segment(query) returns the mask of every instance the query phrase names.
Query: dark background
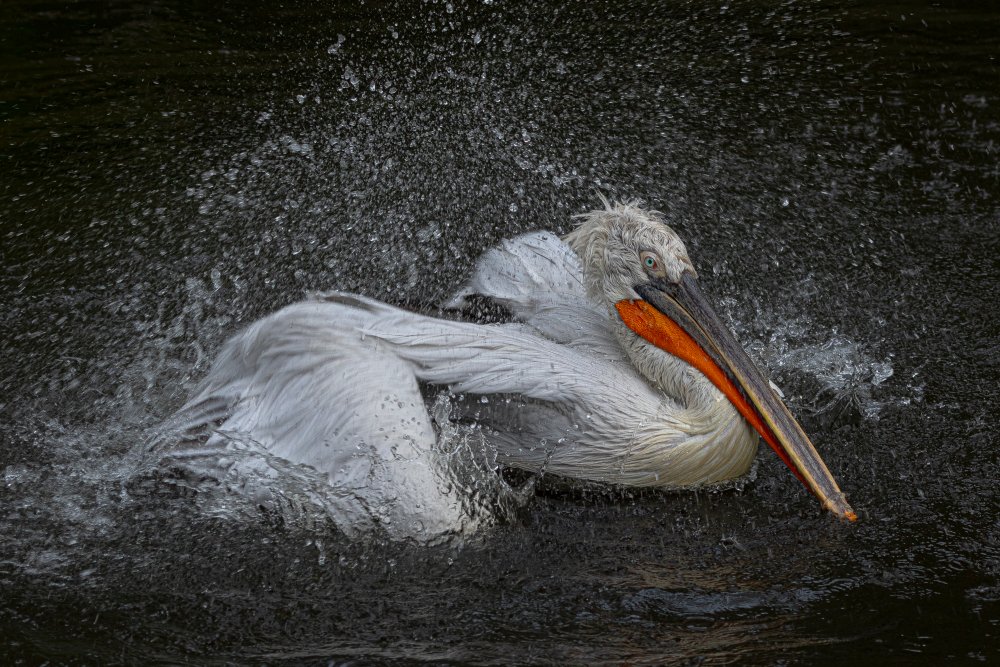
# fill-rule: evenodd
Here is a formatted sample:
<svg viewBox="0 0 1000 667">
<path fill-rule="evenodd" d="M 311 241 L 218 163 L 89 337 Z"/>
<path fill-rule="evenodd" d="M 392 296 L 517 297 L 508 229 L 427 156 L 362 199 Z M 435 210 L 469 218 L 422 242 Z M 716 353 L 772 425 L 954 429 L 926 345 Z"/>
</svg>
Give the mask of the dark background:
<svg viewBox="0 0 1000 667">
<path fill-rule="evenodd" d="M 556 2 L 482 2 L 3 2 L 0 11 L 0 652 L 11 663 L 430 663 L 834 664 L 978 662 L 997 659 L 1000 591 L 997 410 L 1000 219 L 1000 14 L 976 3 Z M 350 289 L 429 312 L 460 282 L 477 254 L 499 239 L 531 228 L 570 229 L 571 215 L 596 206 L 598 195 L 640 198 L 666 213 L 685 240 L 716 307 L 781 386 L 862 519 L 849 527 L 827 517 L 765 449 L 755 479 L 738 492 L 637 494 L 617 490 L 549 491 L 473 544 L 427 549 L 344 541 L 319 511 L 292 508 L 276 516 L 256 516 L 234 499 L 208 513 L 194 501 L 131 484 L 148 431 L 183 402 L 227 334 L 313 289 Z"/>
</svg>

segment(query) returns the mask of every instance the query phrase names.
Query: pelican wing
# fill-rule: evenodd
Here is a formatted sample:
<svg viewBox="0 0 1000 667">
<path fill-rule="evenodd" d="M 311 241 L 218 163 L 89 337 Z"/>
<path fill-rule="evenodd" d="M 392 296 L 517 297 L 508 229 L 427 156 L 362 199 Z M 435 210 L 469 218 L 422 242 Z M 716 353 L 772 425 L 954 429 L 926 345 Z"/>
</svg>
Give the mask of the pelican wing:
<svg viewBox="0 0 1000 667">
<path fill-rule="evenodd" d="M 207 443 L 191 455 L 212 454 L 245 442 L 258 443 L 271 455 L 327 473 L 337 496 L 334 509 L 339 524 L 354 532 L 380 523 L 399 536 L 427 540 L 446 531 L 472 529 L 475 521 L 463 507 L 458 490 L 443 477 L 436 457 L 434 430 L 418 384 L 449 386 L 454 392 L 485 397 L 490 405 L 484 420 L 492 430 L 501 462 L 537 470 L 546 468 L 586 476 L 596 460 L 606 462 L 624 457 L 621 447 L 642 424 L 663 423 L 661 409 L 665 400 L 626 361 L 611 359 L 586 348 L 560 344 L 539 334 L 528 324 L 486 325 L 426 317 L 352 294 L 330 293 L 288 307 L 256 323 L 227 342 L 197 395 L 169 422 L 175 430 L 211 429 Z M 184 447 L 167 455 L 185 456 Z M 576 447 L 586 438 L 588 447 Z"/>
<path fill-rule="evenodd" d="M 448 386 L 457 393 L 517 395 L 532 399 L 567 405 L 597 413 L 626 414 L 645 409 L 655 411 L 663 398 L 625 361 L 610 360 L 589 350 L 562 344 L 537 334 L 534 327 L 526 324 L 485 325 L 426 317 L 397 309 L 364 297 L 334 292 L 321 297 L 330 305 L 352 310 L 364 310 L 370 314 L 359 334 L 385 342 L 394 354 L 412 364 L 417 378 L 428 383 Z"/>
<path fill-rule="evenodd" d="M 456 293 L 446 307 L 453 308 L 463 308 L 467 297 L 478 294 L 490 297 L 519 310 L 530 309 L 532 301 L 539 295 L 560 294 L 573 298 L 583 298 L 585 294 L 581 264 L 576 254 L 555 233 L 540 231 L 521 235 L 513 239 L 504 239 L 498 246 L 487 251 L 479 258 L 472 276 L 466 285 Z"/>
<path fill-rule="evenodd" d="M 426 317 L 356 295 L 334 292 L 288 307 L 260 321 L 226 343 L 201 390 L 178 414 L 173 423 L 188 428 L 214 421 L 222 421 L 223 430 L 249 433 L 269 446 L 280 447 L 283 456 L 334 473 L 337 467 L 313 449 L 321 443 L 388 427 L 383 402 L 370 400 L 392 391 L 405 408 L 397 418 L 417 424 L 426 414 L 416 381 L 448 386 L 457 393 L 514 396 L 556 405 L 582 419 L 589 416 L 591 429 L 619 428 L 631 418 L 654 415 L 664 399 L 627 362 L 610 359 L 586 349 L 563 345 L 535 333 L 530 325 L 484 325 Z M 429 447 L 430 433 L 425 429 L 409 438 Z M 403 434 L 398 430 L 383 439 L 387 448 Z"/>
<path fill-rule="evenodd" d="M 195 397 L 179 410 L 165 427 L 182 436 L 182 445 L 164 449 L 160 437 L 160 453 L 175 459 L 217 461 L 222 450 L 258 445 L 267 455 L 309 466 L 327 476 L 336 495 L 328 505 L 339 525 L 350 533 L 364 532 L 377 524 L 396 537 L 429 541 L 446 532 L 467 532 L 475 528 L 476 518 L 465 511 L 459 492 L 449 481 L 434 457 L 435 432 L 425 406 L 412 363 L 394 354 L 384 343 L 361 332 L 373 315 L 368 310 L 319 301 L 308 301 L 290 306 L 257 322 L 227 342 Z M 190 436 L 206 428 L 210 433 L 207 441 L 192 448 Z"/>
<path fill-rule="evenodd" d="M 234 435 L 256 440 L 277 456 L 309 465 L 338 479 L 363 479 L 368 473 L 361 461 L 403 462 L 424 460 L 435 439 L 417 381 L 448 386 L 457 393 L 514 397 L 533 406 L 519 411 L 513 403 L 506 422 L 498 412 L 492 426 L 514 438 L 518 432 L 553 442 L 566 437 L 568 428 L 585 426 L 590 438 L 620 438 L 623 425 L 650 419 L 665 400 L 626 361 L 611 359 L 582 347 L 565 346 L 534 333 L 529 325 L 485 325 L 426 317 L 359 296 L 335 292 L 290 306 L 250 326 L 226 344 L 197 394 L 169 423 L 174 430 L 191 431 L 204 426 L 217 429 L 210 444 L 217 444 Z"/>
<path fill-rule="evenodd" d="M 502 242 L 479 257 L 471 279 L 446 304 L 446 308 L 465 309 L 471 296 L 484 296 L 509 309 L 517 320 L 529 326 L 533 332 L 558 343 L 588 350 L 611 360 L 624 360 L 624 355 L 612 332 L 608 313 L 587 298 L 579 257 L 556 234 L 544 231 L 525 234 Z"/>
</svg>

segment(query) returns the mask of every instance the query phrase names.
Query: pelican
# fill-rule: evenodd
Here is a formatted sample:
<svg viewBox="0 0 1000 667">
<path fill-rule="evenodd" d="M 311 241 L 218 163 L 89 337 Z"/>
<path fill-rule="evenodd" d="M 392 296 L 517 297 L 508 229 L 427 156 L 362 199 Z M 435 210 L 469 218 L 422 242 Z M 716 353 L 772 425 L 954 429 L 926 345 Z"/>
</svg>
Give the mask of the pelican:
<svg viewBox="0 0 1000 667">
<path fill-rule="evenodd" d="M 434 452 L 440 429 L 429 411 L 432 389 L 478 398 L 475 415 L 498 465 L 571 478 L 639 487 L 694 488 L 738 478 L 749 471 L 761 437 L 830 513 L 853 522 L 856 517 L 826 465 L 779 395 L 706 301 L 683 242 L 658 213 L 635 204 L 603 202 L 602 208 L 580 216 L 577 228 L 563 238 L 543 230 L 504 241 L 480 257 L 470 279 L 446 305 L 452 310 L 467 310 L 471 299 L 484 297 L 508 309 L 514 322 L 489 324 L 425 316 L 355 294 L 330 292 L 313 296 L 255 322 L 226 342 L 197 393 L 165 424 L 172 433 L 209 432 L 194 445 L 192 436 L 155 449 L 165 459 L 209 459 L 222 466 L 238 441 L 256 443 L 274 457 L 315 469 L 329 484 L 335 520 L 349 536 L 380 530 L 392 539 L 425 542 L 478 529 L 467 510 L 461 485 L 450 482 Z"/>
</svg>

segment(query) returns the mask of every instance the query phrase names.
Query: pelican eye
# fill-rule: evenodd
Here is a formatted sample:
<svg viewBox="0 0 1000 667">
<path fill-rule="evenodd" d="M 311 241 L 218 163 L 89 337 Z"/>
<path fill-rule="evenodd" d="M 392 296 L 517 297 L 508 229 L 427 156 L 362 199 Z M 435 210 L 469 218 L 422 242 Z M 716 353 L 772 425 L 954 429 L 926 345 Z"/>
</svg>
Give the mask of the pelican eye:
<svg viewBox="0 0 1000 667">
<path fill-rule="evenodd" d="M 650 273 L 658 275 L 662 275 L 664 272 L 659 258 L 654 252 L 645 251 L 640 253 L 640 260 L 645 270 Z"/>
</svg>

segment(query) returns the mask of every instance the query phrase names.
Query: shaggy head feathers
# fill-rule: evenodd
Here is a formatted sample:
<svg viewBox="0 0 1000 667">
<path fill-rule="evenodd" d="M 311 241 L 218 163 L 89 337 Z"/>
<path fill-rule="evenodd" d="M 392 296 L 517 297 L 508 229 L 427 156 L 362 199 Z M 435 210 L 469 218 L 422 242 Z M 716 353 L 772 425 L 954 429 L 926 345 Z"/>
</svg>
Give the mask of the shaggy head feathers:
<svg viewBox="0 0 1000 667">
<path fill-rule="evenodd" d="M 581 259 L 587 291 L 592 298 L 612 305 L 623 299 L 639 299 L 633 286 L 650 280 L 639 254 L 645 251 L 656 253 L 668 280 L 676 283 L 685 271 L 697 275 L 683 243 L 674 231 L 665 223 L 663 215 L 657 211 L 640 209 L 638 202 L 632 201 L 611 203 L 604 199 L 605 208 L 577 216 L 581 221 L 580 225 L 565 237 L 565 241 Z"/>
</svg>

